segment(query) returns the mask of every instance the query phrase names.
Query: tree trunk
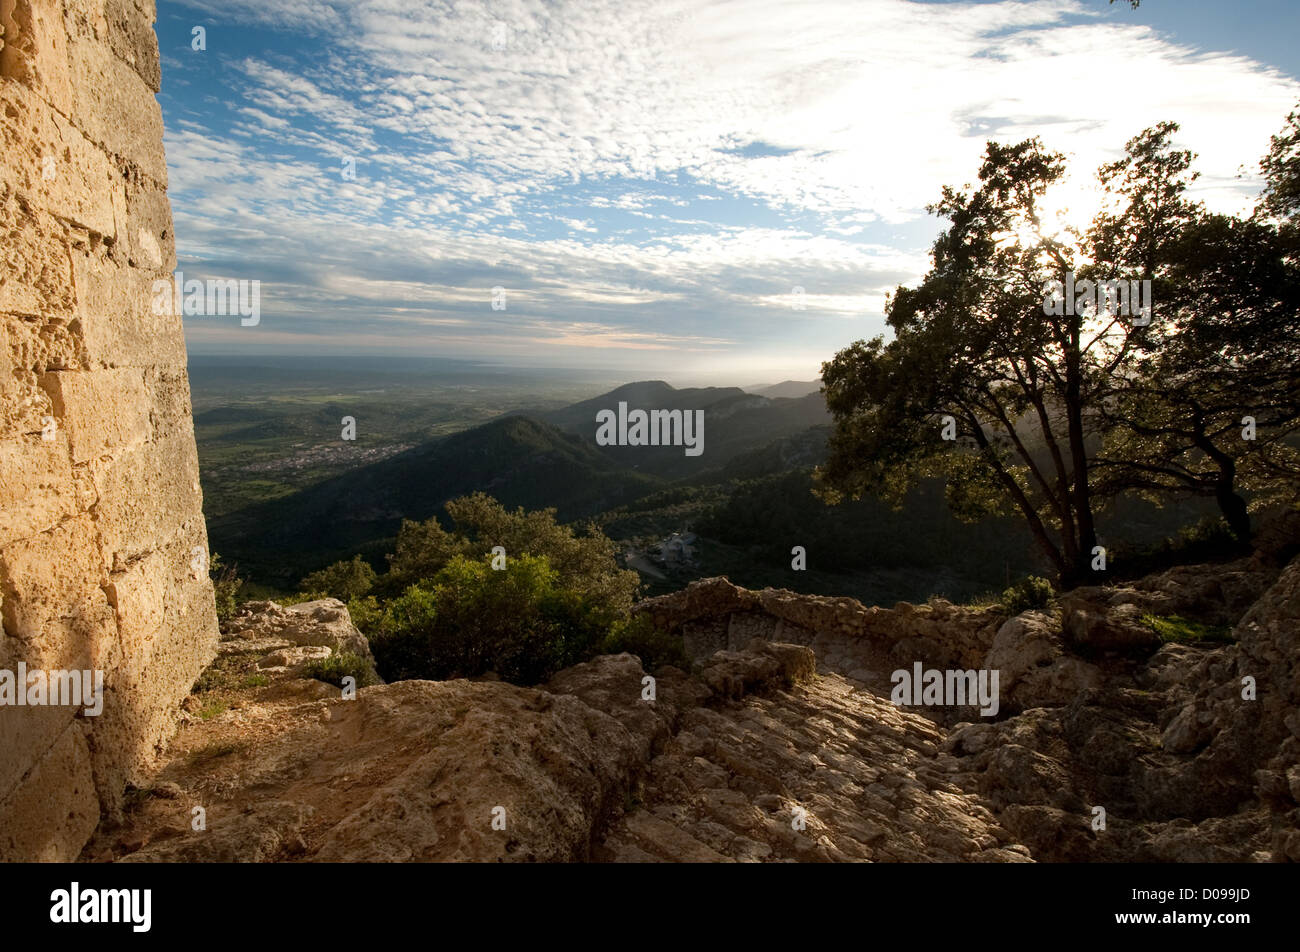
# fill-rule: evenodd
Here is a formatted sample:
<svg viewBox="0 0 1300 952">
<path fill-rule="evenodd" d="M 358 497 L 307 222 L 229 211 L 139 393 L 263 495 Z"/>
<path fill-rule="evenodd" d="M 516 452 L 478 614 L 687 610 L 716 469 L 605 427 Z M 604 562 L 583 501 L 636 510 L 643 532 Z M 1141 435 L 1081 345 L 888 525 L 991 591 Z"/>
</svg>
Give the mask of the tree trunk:
<svg viewBox="0 0 1300 952">
<path fill-rule="evenodd" d="M 1066 405 L 1068 437 L 1071 458 L 1073 509 L 1077 530 L 1078 551 L 1061 580 L 1062 588 L 1072 588 L 1085 583 L 1098 583 L 1102 580 L 1092 570 L 1093 550 L 1097 542 L 1090 497 L 1089 470 L 1084 429 L 1081 387 L 1080 357 L 1078 352 L 1080 328 L 1077 320 L 1071 331 L 1071 350 L 1066 356 Z"/>
<path fill-rule="evenodd" d="M 1235 464 L 1229 458 L 1226 470 L 1221 465 L 1220 474 L 1215 486 L 1215 498 L 1226 521 L 1237 540 L 1244 544 L 1249 543 L 1252 536 L 1251 522 L 1246 501 L 1234 490 L 1235 476 Z"/>
<path fill-rule="evenodd" d="M 1217 463 L 1219 472 L 1215 482 L 1214 493 L 1216 501 L 1235 538 L 1243 544 L 1248 544 L 1252 537 L 1251 523 L 1246 502 L 1235 490 L 1236 463 L 1232 456 L 1220 450 L 1204 433 L 1199 427 L 1194 443 Z"/>
</svg>

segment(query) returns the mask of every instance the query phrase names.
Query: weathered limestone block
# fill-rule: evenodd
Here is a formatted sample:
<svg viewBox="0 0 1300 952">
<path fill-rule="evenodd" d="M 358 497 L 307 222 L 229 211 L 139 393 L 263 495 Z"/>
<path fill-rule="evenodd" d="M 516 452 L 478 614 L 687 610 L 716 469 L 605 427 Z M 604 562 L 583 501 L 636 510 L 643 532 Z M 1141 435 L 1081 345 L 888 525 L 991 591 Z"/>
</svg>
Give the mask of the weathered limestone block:
<svg viewBox="0 0 1300 952">
<path fill-rule="evenodd" d="M 109 157 L 52 107 L 18 83 L 0 87 L 0 106 L 5 116 L 0 135 L 6 161 L 0 168 L 0 183 L 13 188 L 33 203 L 87 230 L 112 238 L 126 217 L 126 193 L 120 173 Z"/>
<path fill-rule="evenodd" d="M 161 144 L 163 132 L 161 110 L 153 91 L 134 69 L 116 56 L 103 43 L 72 37 L 67 43 L 69 71 L 75 97 L 74 120 L 91 140 L 101 144 L 109 154 L 126 159 L 165 188 L 167 173 Z"/>
<path fill-rule="evenodd" d="M 109 564 L 115 567 L 126 563 L 170 540 L 183 524 L 200 518 L 194 502 L 199 492 L 197 462 L 191 430 L 171 434 L 159 440 L 125 450 L 118 456 L 90 463 L 100 501 L 96 508 L 96 518 Z"/>
<path fill-rule="evenodd" d="M 83 668 L 107 659 L 104 653 L 116 638 L 112 609 L 101 583 L 106 578 L 92 518 L 82 513 L 37 536 L 9 545 L 0 551 L 0 614 L 6 638 L 21 643 L 27 664 L 66 669 Z"/>
<path fill-rule="evenodd" d="M 1007 620 L 1000 628 L 982 665 L 986 669 L 999 671 L 1002 708 L 1009 713 L 1034 708 L 1067 704 L 1081 693 L 1099 687 L 1102 682 L 1101 672 L 1095 665 L 1068 655 L 1063 644 L 1059 626 L 1049 612 L 1029 611 Z"/>
<path fill-rule="evenodd" d="M 78 724 L 72 723 L 67 726 L 54 745 L 48 749 L 18 787 L 0 800 L 0 861 L 65 861 L 76 856 L 97 825 L 100 815 L 86 741 Z"/>
<path fill-rule="evenodd" d="M 30 539 L 12 544 L 0 551 L 0 616 L 5 634 L 0 643 L 0 668 L 15 672 L 22 661 L 29 669 L 78 671 L 111 669 L 119 660 L 117 631 L 112 608 L 100 584 L 103 572 L 91 518 L 82 514 Z M 81 707 L 0 707 L 5 752 L 43 754 Z M 0 757 L 0 797 L 12 788 L 31 764 L 21 756 Z"/>
<path fill-rule="evenodd" d="M 81 38 L 106 42 L 115 55 L 133 68 L 154 92 L 159 92 L 161 80 L 158 45 L 150 25 L 155 18 L 153 3 L 138 3 L 133 0 L 65 0 L 65 22 L 69 35 Z"/>
<path fill-rule="evenodd" d="M 169 309 L 153 307 L 153 282 L 164 278 L 171 288 L 171 277 L 122 267 L 102 253 L 73 251 L 71 263 L 76 287 L 75 315 L 82 335 L 86 359 L 95 365 L 156 368 L 183 371 L 186 363 L 181 317 Z"/>
<path fill-rule="evenodd" d="M 68 319 L 73 318 L 75 303 L 71 273 L 71 261 L 61 227 L 53 215 L 37 206 L 10 187 L 0 184 L 0 221 L 4 222 L 6 234 L 0 252 L 0 311 L 24 315 L 56 316 Z"/>
<path fill-rule="evenodd" d="M 16 0 L 6 6 L 9 12 L 4 21 L 4 46 L 0 53 L 0 75 L 11 78 L 34 92 L 65 115 L 73 114 L 73 92 L 67 54 L 68 38 L 65 26 L 61 0 Z"/>
<path fill-rule="evenodd" d="M 145 385 L 143 371 L 136 369 L 105 369 L 96 371 L 58 371 L 45 374 L 41 379 L 41 385 L 50 394 L 54 412 L 66 428 L 73 463 L 83 463 L 103 455 L 141 445 L 149 436 L 150 393 Z"/>
<path fill-rule="evenodd" d="M 270 639 L 282 640 L 297 646 L 323 646 L 339 653 L 350 653 L 374 663 L 368 639 L 353 624 L 345 605 L 337 599 L 325 598 L 284 607 L 270 601 L 245 603 L 237 614 L 226 623 L 227 638 L 255 641 Z"/>
<path fill-rule="evenodd" d="M 127 221 L 126 234 L 129 263 L 133 267 L 155 271 L 160 276 L 169 276 L 176 268 L 175 246 L 170 206 L 164 187 L 144 176 L 133 176 L 127 186 Z"/>
<path fill-rule="evenodd" d="M 43 752 L 52 749 L 77 715 L 77 709 L 63 706 L 25 706 L 6 709 L 0 719 L 0 750 L 7 752 Z M 30 758 L 7 756 L 0 759 L 0 803 L 21 786 L 25 774 L 33 768 Z M 16 639 L 0 639 L 0 668 L 10 671 L 17 671 L 20 660 L 32 664 Z M 4 818 L 0 807 L 0 827 L 3 827 Z"/>
<path fill-rule="evenodd" d="M 206 552 L 201 525 L 163 550 L 155 551 L 113 575 L 106 588 L 117 614 L 122 660 L 105 679 L 106 699 L 104 713 L 97 719 L 92 737 L 95 771 L 106 810 L 112 813 L 120 807 L 120 795 L 125 783 L 137 783 L 151 771 L 157 753 L 175 728 L 175 713 L 191 686 L 215 655 L 218 636 L 213 609 L 213 588 L 205 570 L 197 573 L 190 568 L 195 546 Z"/>
<path fill-rule="evenodd" d="M 66 437 L 50 442 L 43 441 L 38 431 L 33 435 L 21 434 L 6 434 L 0 444 L 0 496 L 6 503 L 0 510 L 0 548 L 47 530 L 58 524 L 77 510 L 77 494 L 67 450 Z"/>
</svg>

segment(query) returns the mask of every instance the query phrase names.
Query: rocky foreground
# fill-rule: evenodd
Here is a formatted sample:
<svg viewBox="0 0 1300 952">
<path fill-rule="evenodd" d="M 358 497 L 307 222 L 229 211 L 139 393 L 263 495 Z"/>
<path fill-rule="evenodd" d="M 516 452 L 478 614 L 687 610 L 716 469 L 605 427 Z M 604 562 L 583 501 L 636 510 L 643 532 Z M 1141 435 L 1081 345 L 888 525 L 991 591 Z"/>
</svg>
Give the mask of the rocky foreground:
<svg viewBox="0 0 1300 952">
<path fill-rule="evenodd" d="M 150 789 L 134 792 L 123 814 L 104 823 L 82 858 L 93 861 L 839 861 L 1300 861 L 1300 559 L 1283 569 L 1258 558 L 1225 565 L 1182 567 L 1124 587 L 1076 590 L 1052 609 L 1011 617 L 943 602 L 882 608 L 776 590 L 751 592 L 713 578 L 638 607 L 684 638 L 695 669 L 646 671 L 631 655 L 604 656 L 561 672 L 547 684 L 527 689 L 493 680 L 415 681 L 363 687 L 349 700 L 338 687 L 305 677 L 311 663 L 335 652 L 369 653 L 340 603 L 252 604 L 224 633 L 220 656 L 204 679 L 221 703 L 193 701 Z M 1001 704 L 994 719 L 970 708 L 900 707 L 890 701 L 890 673 L 919 662 L 928 668 L 997 669 Z M 1148 613 L 1231 627 L 1234 643 L 1211 647 L 1162 642 L 1140 618 Z"/>
</svg>

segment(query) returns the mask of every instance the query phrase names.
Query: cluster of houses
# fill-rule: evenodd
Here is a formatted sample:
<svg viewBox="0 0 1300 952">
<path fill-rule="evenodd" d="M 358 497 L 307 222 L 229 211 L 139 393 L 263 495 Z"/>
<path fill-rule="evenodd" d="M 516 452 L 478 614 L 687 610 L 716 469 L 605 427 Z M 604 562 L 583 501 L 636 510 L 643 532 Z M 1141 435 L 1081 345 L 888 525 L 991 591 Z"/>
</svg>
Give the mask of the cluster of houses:
<svg viewBox="0 0 1300 952">
<path fill-rule="evenodd" d="M 689 532 L 673 534 L 659 542 L 647 546 L 643 552 L 630 547 L 624 555 L 627 566 L 650 576 L 661 579 L 668 577 L 663 573 L 686 569 L 694 569 L 696 565 L 696 534 Z"/>
<path fill-rule="evenodd" d="M 657 561 L 666 567 L 674 567 L 692 565 L 695 560 L 695 550 L 696 534 L 689 532 L 675 533 L 658 544 L 657 549 Z M 652 547 L 649 553 L 653 559 L 656 554 L 656 547 Z"/>
</svg>

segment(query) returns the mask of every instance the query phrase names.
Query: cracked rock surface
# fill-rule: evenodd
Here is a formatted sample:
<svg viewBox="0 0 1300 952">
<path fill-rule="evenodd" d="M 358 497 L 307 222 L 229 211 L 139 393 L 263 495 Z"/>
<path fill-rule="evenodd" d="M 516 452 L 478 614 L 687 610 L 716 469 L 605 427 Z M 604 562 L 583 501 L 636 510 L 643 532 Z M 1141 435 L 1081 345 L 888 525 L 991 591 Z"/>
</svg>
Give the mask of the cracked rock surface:
<svg viewBox="0 0 1300 952">
<path fill-rule="evenodd" d="M 632 655 L 603 656 L 562 671 L 543 686 L 521 687 L 493 680 L 411 681 L 365 688 L 349 701 L 328 684 L 289 676 L 258 688 L 214 718 L 188 718 L 152 786 L 136 792 L 121 825 L 103 825 L 83 856 L 86 860 L 767 862 L 774 861 L 1292 861 L 1300 859 L 1300 645 L 1300 560 L 1283 569 L 1247 562 L 1167 573 L 1120 588 L 1082 591 L 1057 609 L 1008 618 L 943 602 L 886 609 L 780 591 L 749 592 L 716 578 L 638 607 L 685 640 L 696 656 L 692 672 L 662 667 L 648 675 Z M 1231 624 L 1235 642 L 1215 647 L 1077 644 L 1066 627 L 1071 616 L 1103 617 L 1121 607 L 1156 604 L 1192 617 L 1207 600 L 1205 615 Z M 983 718 L 975 708 L 904 707 L 891 703 L 890 672 L 918 662 L 930 667 L 998 667 L 1003 674 L 1001 711 Z M 304 629 L 290 639 L 297 647 L 325 643 Z M 206 829 L 193 829 L 194 807 L 203 807 Z M 333 605 L 318 623 L 340 628 Z M 1243 696 L 1243 679 L 1254 679 L 1253 700 Z M 311 611 L 293 624 L 311 627 Z"/>
</svg>

